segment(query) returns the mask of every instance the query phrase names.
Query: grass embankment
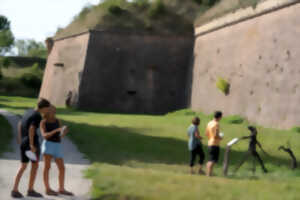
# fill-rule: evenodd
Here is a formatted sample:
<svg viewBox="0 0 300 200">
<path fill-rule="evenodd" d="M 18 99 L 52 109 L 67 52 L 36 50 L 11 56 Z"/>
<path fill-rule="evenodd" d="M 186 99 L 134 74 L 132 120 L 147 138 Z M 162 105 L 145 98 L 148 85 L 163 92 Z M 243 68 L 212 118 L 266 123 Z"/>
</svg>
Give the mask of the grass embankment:
<svg viewBox="0 0 300 200">
<path fill-rule="evenodd" d="M 186 34 L 193 35 L 193 27 L 194 19 L 201 13 L 202 13 L 211 7 L 218 0 L 184 0 L 186 1 L 178 0 L 135 0 L 131 1 L 121 0 L 105 0 L 95 6 L 89 6 L 84 8 L 66 28 L 57 30 L 56 38 L 67 36 L 85 31 L 89 29 L 96 29 L 100 30 L 104 29 L 117 30 L 130 30 L 134 32 L 145 32 L 149 34 L 155 33 L 164 34 Z"/>
<path fill-rule="evenodd" d="M 245 8 L 252 7 L 254 10 L 259 2 L 268 1 L 266 0 L 221 0 L 220 2 L 213 7 L 211 8 L 203 14 L 198 16 L 195 21 L 195 25 L 196 27 L 208 23 L 213 20 L 217 18 L 219 18 L 227 14 L 232 13 L 242 8 Z"/>
<path fill-rule="evenodd" d="M 257 199 L 261 200 L 270 199 L 279 200 L 286 199 L 290 200 L 297 199 L 300 194 L 300 170 L 289 170 L 290 158 L 285 152 L 278 151 L 277 147 L 289 141 L 296 157 L 300 155 L 300 134 L 294 131 L 269 129 L 258 127 L 258 139 L 270 156 L 263 154 L 260 150 L 258 151 L 263 159 L 270 173 L 264 175 L 257 164 L 256 176 L 251 173 L 252 163 L 251 159 L 244 164 L 237 174 L 233 175 L 232 170 L 240 161 L 247 149 L 247 141 L 241 141 L 232 148 L 229 177 L 222 177 L 222 163 L 225 144 L 233 138 L 248 135 L 247 122 L 236 116 L 232 117 L 226 117 L 221 123 L 221 128 L 225 135 L 222 145 L 221 158 L 220 162 L 216 167 L 216 177 L 210 178 L 189 174 L 186 130 L 190 123 L 192 117 L 196 114 L 201 118 L 200 130 L 203 135 L 206 124 L 212 117 L 200 113 L 184 110 L 163 116 L 107 114 L 77 111 L 60 108 L 58 112 L 58 117 L 70 126 L 70 137 L 78 146 L 80 150 L 94 163 L 86 175 L 93 180 L 93 196 L 97 199 L 170 199 L 174 200 L 204 198 L 202 199 L 247 200 Z M 7 97 L 1 96 L 0 104 L 13 112 L 22 113 L 25 108 L 34 106 L 36 99 Z M 207 154 L 206 138 L 204 144 L 204 149 Z"/>
<path fill-rule="evenodd" d="M 9 150 L 9 145 L 11 141 L 12 137 L 12 131 L 11 127 L 9 123 L 4 117 L 0 115 L 0 147 L 0 156 L 5 152 Z"/>
</svg>

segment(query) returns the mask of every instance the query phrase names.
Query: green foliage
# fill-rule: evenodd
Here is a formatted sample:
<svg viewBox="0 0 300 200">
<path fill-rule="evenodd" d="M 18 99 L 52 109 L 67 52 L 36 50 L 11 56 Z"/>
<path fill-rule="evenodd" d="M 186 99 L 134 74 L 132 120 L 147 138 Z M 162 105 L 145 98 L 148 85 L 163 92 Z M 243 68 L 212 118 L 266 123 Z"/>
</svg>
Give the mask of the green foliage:
<svg viewBox="0 0 300 200">
<path fill-rule="evenodd" d="M 192 0 L 198 4 L 202 4 L 203 2 L 203 0 Z"/>
<path fill-rule="evenodd" d="M 203 0 L 202 3 L 208 5 L 208 6 L 212 6 L 216 4 L 219 0 Z"/>
<path fill-rule="evenodd" d="M 21 82 L 27 86 L 27 87 L 35 89 L 39 89 L 41 85 L 42 81 L 42 76 L 43 72 L 40 68 L 38 64 L 39 63 L 35 63 L 28 71 L 27 73 L 22 74 L 20 78 Z"/>
<path fill-rule="evenodd" d="M 4 79 L 3 78 L 3 75 L 1 67 L 0 68 L 0 80 Z"/>
<path fill-rule="evenodd" d="M 39 89 L 41 85 L 41 79 L 37 76 L 34 74 L 30 73 L 27 73 L 23 74 L 20 78 L 21 82 L 27 86 L 28 87 L 35 89 Z"/>
<path fill-rule="evenodd" d="M 217 88 L 226 95 L 230 94 L 229 93 L 230 88 L 230 84 L 225 80 L 221 78 L 220 77 L 216 83 Z"/>
<path fill-rule="evenodd" d="M 31 39 L 29 40 L 17 40 L 15 43 L 15 47 L 17 48 L 18 52 L 18 56 L 34 57 L 45 58 L 47 57 L 47 49 L 44 43 L 40 42 L 36 42 L 36 41 Z"/>
<path fill-rule="evenodd" d="M 108 10 L 109 10 L 109 13 L 113 15 L 118 16 L 123 15 L 121 14 L 125 11 L 118 6 L 116 5 L 111 5 Z"/>
<path fill-rule="evenodd" d="M 231 116 L 227 116 L 222 119 L 223 122 L 230 124 L 241 124 L 245 121 L 244 120 L 242 117 L 235 115 Z"/>
<path fill-rule="evenodd" d="M 1 61 L 1 65 L 6 68 L 10 66 L 11 62 L 11 59 L 8 57 L 3 57 L 3 59 Z"/>
<path fill-rule="evenodd" d="M 156 0 L 151 4 L 151 8 L 150 6 L 148 14 L 150 18 L 155 19 L 165 14 L 166 14 L 166 8 L 162 0 Z"/>
<path fill-rule="evenodd" d="M 120 30 L 124 29 L 155 34 L 155 33 L 167 35 L 188 35 L 192 36 L 193 32 L 193 22 L 198 13 L 207 9 L 207 7 L 192 0 L 182 1 L 184 0 L 134 0 L 130 1 L 122 0 L 102 0 L 99 4 L 88 9 L 84 9 L 78 16 L 74 18 L 73 22 L 63 29 L 58 30 L 56 34 L 56 38 L 65 37 L 69 35 L 82 32 L 88 29 L 105 29 Z"/>
<path fill-rule="evenodd" d="M 132 2 L 134 6 L 142 10 L 145 9 L 149 8 L 150 5 L 149 0 L 133 0 Z"/>
<path fill-rule="evenodd" d="M 12 91 L 13 90 L 19 87 L 20 87 L 20 81 L 17 79 L 3 77 L 1 81 L 0 82 L 0 87 L 1 85 L 0 89 L 2 92 L 11 93 Z"/>
<path fill-rule="evenodd" d="M 298 126 L 294 127 L 290 130 L 293 132 L 300 133 L 300 127 Z"/>
<path fill-rule="evenodd" d="M 0 15 L 0 30 L 3 30 L 10 29 L 10 23 L 6 17 L 2 15 Z"/>
<path fill-rule="evenodd" d="M 12 137 L 13 136 L 11 127 L 9 123 L 4 117 L 0 115 L 0 139 L 1 137 L 0 144 L 0 157 L 1 155 L 1 154 L 9 150 L 9 145 L 11 141 Z"/>
<path fill-rule="evenodd" d="M 4 55 L 5 53 L 9 51 L 14 41 L 14 37 L 10 29 L 10 23 L 6 17 L 2 15 L 0 15 L 0 55 Z"/>
</svg>

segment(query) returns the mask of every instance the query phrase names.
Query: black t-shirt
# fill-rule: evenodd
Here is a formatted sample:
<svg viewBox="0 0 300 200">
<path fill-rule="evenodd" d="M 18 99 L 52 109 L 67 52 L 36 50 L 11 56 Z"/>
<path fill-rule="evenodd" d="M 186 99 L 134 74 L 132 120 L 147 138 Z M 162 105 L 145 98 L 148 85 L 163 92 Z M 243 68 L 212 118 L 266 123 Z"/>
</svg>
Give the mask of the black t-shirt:
<svg viewBox="0 0 300 200">
<path fill-rule="evenodd" d="M 39 128 L 42 118 L 39 112 L 38 112 L 34 110 L 30 110 L 26 111 L 21 121 L 21 127 L 22 145 L 24 147 L 29 147 L 29 129 L 32 124 L 36 129 L 35 130 L 34 140 L 34 143 L 37 148 L 39 147 L 39 137 L 37 133 L 37 129 Z"/>
<path fill-rule="evenodd" d="M 46 132 L 50 132 L 58 128 L 59 128 L 60 125 L 58 120 L 56 120 L 56 121 L 52 123 L 46 122 L 45 125 Z M 56 132 L 55 134 L 50 137 L 51 138 L 45 139 L 48 141 L 59 143 L 61 142 L 60 132 Z"/>
</svg>

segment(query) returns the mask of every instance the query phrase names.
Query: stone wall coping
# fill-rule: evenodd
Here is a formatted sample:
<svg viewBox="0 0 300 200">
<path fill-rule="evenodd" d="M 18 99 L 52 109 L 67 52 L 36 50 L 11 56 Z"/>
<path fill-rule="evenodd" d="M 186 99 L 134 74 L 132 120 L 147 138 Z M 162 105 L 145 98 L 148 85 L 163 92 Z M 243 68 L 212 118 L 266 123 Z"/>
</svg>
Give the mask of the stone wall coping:
<svg viewBox="0 0 300 200">
<path fill-rule="evenodd" d="M 244 21 L 272 12 L 276 11 L 295 4 L 300 3 L 300 0 L 268 0 L 270 1 L 265 1 L 260 3 L 254 8 L 250 6 L 250 7 L 244 9 L 240 9 L 234 12 L 235 13 L 230 13 L 222 17 L 216 19 L 204 25 L 195 28 L 195 35 L 196 37 L 201 36 L 206 34 L 226 27 L 231 26 Z"/>
<path fill-rule="evenodd" d="M 56 38 L 55 36 L 53 39 L 54 41 L 58 41 L 76 37 L 87 34 L 92 33 L 100 33 L 100 32 L 104 33 L 121 34 L 128 34 L 143 35 L 154 36 L 158 36 L 168 38 L 172 37 L 183 38 L 194 38 L 193 34 L 185 35 L 175 35 L 170 34 L 148 33 L 142 31 L 134 30 L 129 30 L 123 29 L 125 30 L 118 29 L 120 30 L 112 29 L 90 29 L 78 33 Z"/>
</svg>

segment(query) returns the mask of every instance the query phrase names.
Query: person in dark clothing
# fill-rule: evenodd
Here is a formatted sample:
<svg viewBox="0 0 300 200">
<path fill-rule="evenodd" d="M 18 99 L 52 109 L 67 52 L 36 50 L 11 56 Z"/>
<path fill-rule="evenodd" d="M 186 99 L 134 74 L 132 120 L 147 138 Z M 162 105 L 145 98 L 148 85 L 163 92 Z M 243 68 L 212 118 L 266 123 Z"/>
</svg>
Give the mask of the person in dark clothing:
<svg viewBox="0 0 300 200">
<path fill-rule="evenodd" d="M 190 153 L 190 160 L 191 174 L 194 174 L 193 167 L 197 156 L 199 156 L 199 168 L 198 173 L 201 174 L 205 174 L 202 169 L 205 157 L 205 155 L 202 148 L 202 144 L 201 142 L 202 138 L 198 129 L 198 127 L 200 123 L 200 118 L 197 117 L 193 118 L 192 123 L 188 129 L 188 135 L 189 139 L 188 146 Z"/>
<path fill-rule="evenodd" d="M 51 106 L 48 114 L 44 116 L 44 118 L 41 122 L 41 132 L 44 139 L 42 145 L 42 152 L 44 160 L 44 169 L 43 174 L 44 182 L 46 190 L 46 194 L 49 195 L 56 196 L 60 194 L 66 195 L 73 196 L 73 194 L 67 191 L 64 186 L 65 174 L 65 169 L 63 157 L 61 144 L 61 140 L 68 132 L 68 128 L 61 128 L 61 123 L 56 117 L 56 108 L 53 106 Z M 54 158 L 58 168 L 59 172 L 59 188 L 58 192 L 52 190 L 49 184 L 49 171 L 51 166 L 51 162 L 52 158 Z"/>
<path fill-rule="evenodd" d="M 251 133 L 250 136 L 246 136 L 241 138 L 241 140 L 244 139 L 250 139 L 248 150 L 246 154 L 240 163 L 235 170 L 235 172 L 240 168 L 247 159 L 251 156 L 258 161 L 261 166 L 261 167 L 265 174 L 266 173 L 268 172 L 264 165 L 263 161 L 260 157 L 256 150 L 256 145 L 258 145 L 265 154 L 266 154 L 261 145 L 257 139 L 257 131 L 255 127 L 253 126 L 249 126 L 248 129 L 249 129 Z M 255 163 L 253 163 L 253 172 L 255 172 Z"/>
<path fill-rule="evenodd" d="M 30 110 L 26 112 L 20 121 L 18 125 L 18 135 L 17 140 L 20 145 L 21 159 L 21 166 L 15 178 L 13 189 L 11 192 L 11 196 L 15 198 L 23 198 L 23 195 L 19 192 L 18 188 L 20 180 L 28 164 L 29 160 L 26 154 L 27 151 L 30 151 L 35 154 L 37 160 L 32 160 L 32 166 L 30 174 L 29 186 L 28 187 L 27 196 L 38 197 L 42 197 L 42 195 L 34 190 L 34 184 L 38 168 L 39 157 L 40 155 L 40 150 L 39 137 L 37 133 L 37 129 L 39 128 L 41 119 L 41 114 L 47 114 L 50 104 L 49 100 L 44 99 L 40 99 L 38 103 L 36 110 Z"/>
</svg>

